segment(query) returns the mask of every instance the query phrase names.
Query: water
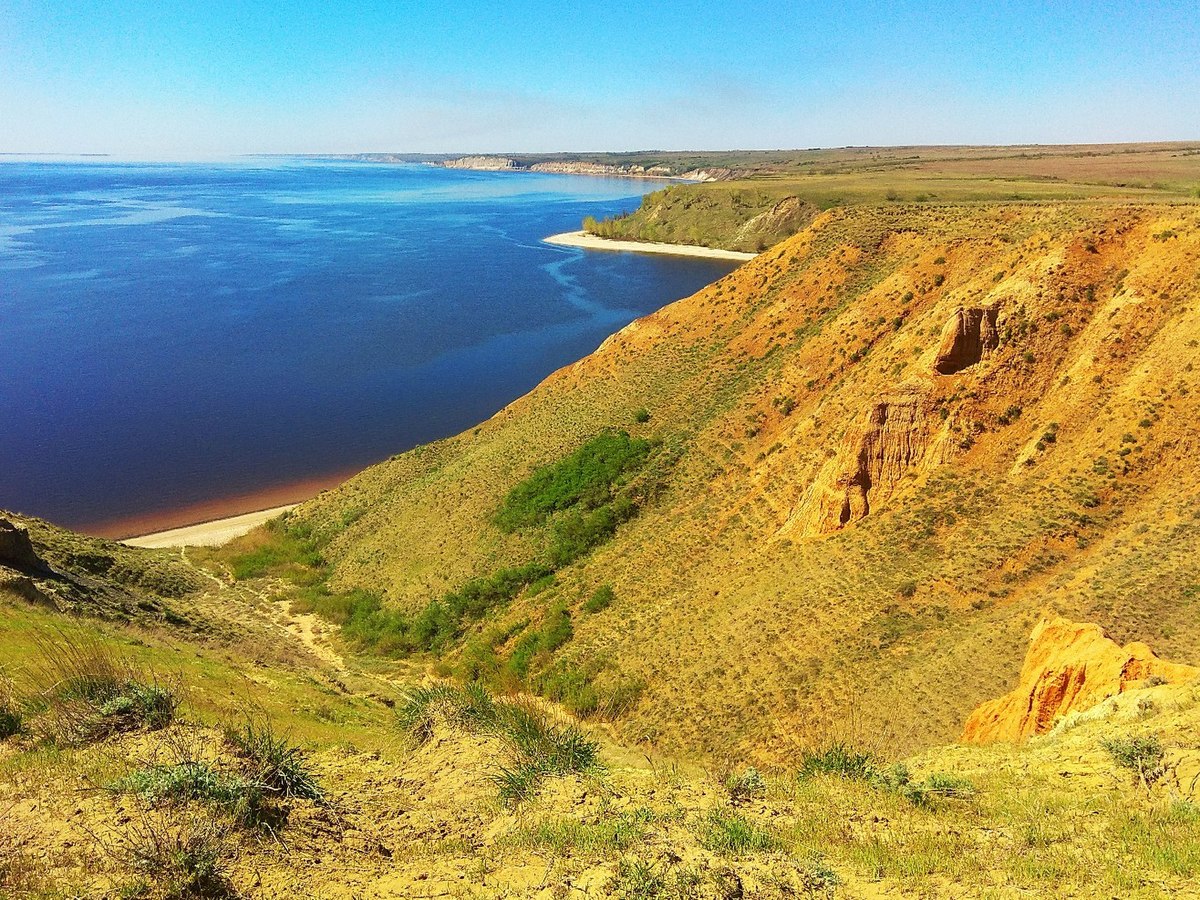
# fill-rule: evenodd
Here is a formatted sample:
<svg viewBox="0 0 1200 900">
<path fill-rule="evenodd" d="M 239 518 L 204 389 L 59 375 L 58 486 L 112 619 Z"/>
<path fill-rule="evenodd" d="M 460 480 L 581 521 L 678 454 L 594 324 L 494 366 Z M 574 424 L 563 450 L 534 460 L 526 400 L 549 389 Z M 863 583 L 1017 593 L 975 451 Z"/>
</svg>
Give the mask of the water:
<svg viewBox="0 0 1200 900">
<path fill-rule="evenodd" d="M 158 516 L 162 523 L 194 504 L 342 474 L 423 442 L 450 435 L 480 421 L 636 317 L 693 292 L 731 269 L 722 261 L 578 251 L 539 243 L 546 235 L 576 228 L 584 215 L 608 215 L 633 208 L 655 182 L 517 173 L 482 173 L 424 167 L 275 160 L 218 164 L 0 163 L 0 506 L 79 528 L 111 531 L 113 520 Z"/>
</svg>

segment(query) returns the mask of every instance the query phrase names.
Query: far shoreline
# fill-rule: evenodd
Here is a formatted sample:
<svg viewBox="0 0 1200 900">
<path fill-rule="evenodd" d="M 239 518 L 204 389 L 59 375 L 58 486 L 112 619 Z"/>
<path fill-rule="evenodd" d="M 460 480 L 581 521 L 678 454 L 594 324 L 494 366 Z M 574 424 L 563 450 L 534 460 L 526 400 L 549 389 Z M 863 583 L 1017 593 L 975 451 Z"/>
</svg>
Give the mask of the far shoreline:
<svg viewBox="0 0 1200 900">
<path fill-rule="evenodd" d="M 730 261 L 746 261 L 754 258 L 759 254 L 684 244 L 620 240 L 599 237 L 583 231 L 573 231 L 550 236 L 543 239 L 543 243 L 589 250 L 618 251 L 718 259 Z"/>
</svg>

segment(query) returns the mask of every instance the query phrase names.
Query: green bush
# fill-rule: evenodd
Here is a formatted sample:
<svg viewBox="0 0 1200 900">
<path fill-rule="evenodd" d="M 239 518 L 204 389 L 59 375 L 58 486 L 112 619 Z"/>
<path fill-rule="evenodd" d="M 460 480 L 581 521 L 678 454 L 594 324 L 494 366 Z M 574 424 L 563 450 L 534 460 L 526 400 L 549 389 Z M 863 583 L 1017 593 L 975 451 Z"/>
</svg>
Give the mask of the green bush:
<svg viewBox="0 0 1200 900">
<path fill-rule="evenodd" d="M 606 430 L 595 436 L 573 453 L 556 463 L 539 469 L 509 492 L 495 516 L 496 524 L 504 530 L 511 531 L 544 523 L 550 515 L 579 505 L 585 509 L 593 509 L 611 500 L 614 488 L 645 463 L 653 447 L 650 441 L 631 438 L 626 431 Z"/>
<path fill-rule="evenodd" d="M 648 409 L 643 407 L 636 410 L 633 415 L 634 421 L 639 424 L 644 424 L 650 421 L 651 415 Z"/>
</svg>

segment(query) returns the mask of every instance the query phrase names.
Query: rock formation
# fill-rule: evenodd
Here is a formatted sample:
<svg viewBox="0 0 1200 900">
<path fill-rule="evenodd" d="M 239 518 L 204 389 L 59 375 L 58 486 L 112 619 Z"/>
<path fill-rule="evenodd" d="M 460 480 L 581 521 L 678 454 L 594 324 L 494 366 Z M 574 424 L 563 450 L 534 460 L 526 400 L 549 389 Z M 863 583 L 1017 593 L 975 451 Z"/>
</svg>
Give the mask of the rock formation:
<svg viewBox="0 0 1200 900">
<path fill-rule="evenodd" d="M 910 468 L 926 461 L 935 439 L 931 410 L 924 393 L 915 390 L 880 399 L 868 408 L 863 422 L 847 434 L 839 453 L 818 476 L 796 518 L 802 521 L 804 533 L 817 534 L 835 531 L 870 514 L 872 507 L 891 492 Z"/>
<path fill-rule="evenodd" d="M 33 547 L 27 530 L 4 518 L 0 518 L 0 564 L 23 571 L 36 571 L 43 572 L 49 570 L 44 561 L 39 558 Z"/>
<path fill-rule="evenodd" d="M 467 156 L 456 159 L 444 161 L 441 165 L 448 168 L 494 171 L 501 170 L 515 170 L 521 168 L 514 159 L 504 157 L 482 156 Z"/>
<path fill-rule="evenodd" d="M 1162 661 L 1143 643 L 1137 641 L 1121 647 L 1107 637 L 1098 625 L 1072 622 L 1061 617 L 1042 619 L 1034 630 L 1017 686 L 1012 692 L 978 706 L 967 719 L 961 740 L 968 743 L 1015 742 L 1049 731 L 1059 719 L 1070 713 L 1083 711 L 1152 677 L 1168 683 L 1181 683 L 1200 677 L 1200 668 Z"/>
<path fill-rule="evenodd" d="M 999 343 L 997 324 L 998 308 L 990 307 L 959 308 L 943 328 L 940 348 L 933 366 L 935 373 L 942 375 L 951 375 L 979 362 L 984 354 L 995 349 Z"/>
</svg>

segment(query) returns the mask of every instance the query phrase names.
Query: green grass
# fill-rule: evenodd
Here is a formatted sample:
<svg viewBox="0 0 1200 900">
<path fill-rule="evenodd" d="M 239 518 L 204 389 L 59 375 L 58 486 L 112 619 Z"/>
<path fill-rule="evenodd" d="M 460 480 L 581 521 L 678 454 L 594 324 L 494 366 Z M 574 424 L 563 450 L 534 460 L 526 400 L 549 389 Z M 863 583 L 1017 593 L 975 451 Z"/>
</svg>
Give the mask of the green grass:
<svg viewBox="0 0 1200 900">
<path fill-rule="evenodd" d="M 31 712 L 29 726 L 40 739 L 60 745 L 75 745 L 96 742 L 116 734 L 145 728 L 152 730 L 163 728 L 173 721 L 180 701 L 177 687 L 151 669 L 141 666 L 114 647 L 84 632 L 57 631 L 52 637 L 37 638 L 40 660 L 29 669 L 31 688 L 23 703 Z"/>
<path fill-rule="evenodd" d="M 248 764 L 252 779 L 286 800 L 297 798 L 321 802 L 325 796 L 299 748 L 291 745 L 286 735 L 277 735 L 268 719 L 257 722 L 249 719 L 237 727 L 226 727 L 225 742 L 234 754 Z"/>
<path fill-rule="evenodd" d="M 730 856 L 739 856 L 778 849 L 781 845 L 780 839 L 773 831 L 750 821 L 738 812 L 728 809 L 717 808 L 710 811 L 699 824 L 699 838 L 702 846 L 711 851 Z"/>
</svg>

